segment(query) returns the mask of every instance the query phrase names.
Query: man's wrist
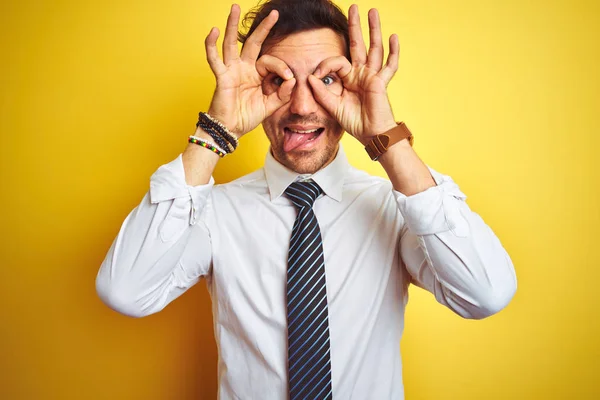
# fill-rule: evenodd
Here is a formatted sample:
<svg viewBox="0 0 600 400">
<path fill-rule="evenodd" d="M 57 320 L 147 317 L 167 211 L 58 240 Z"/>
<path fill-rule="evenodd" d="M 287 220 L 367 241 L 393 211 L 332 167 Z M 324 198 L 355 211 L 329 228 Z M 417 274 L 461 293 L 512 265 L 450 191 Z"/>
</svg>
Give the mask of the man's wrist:
<svg viewBox="0 0 600 400">
<path fill-rule="evenodd" d="M 391 145 L 386 152 L 379 156 L 377 160 L 381 163 L 393 157 L 393 153 L 399 153 L 407 151 L 412 152 L 414 151 L 408 139 L 404 139 Z"/>
<path fill-rule="evenodd" d="M 196 132 L 195 130 L 194 136 L 195 136 L 207 141 L 212 142 L 214 141 L 211 135 L 208 134 L 205 130 L 200 127 L 196 127 Z"/>
<path fill-rule="evenodd" d="M 375 161 L 377 160 L 388 151 L 391 147 L 400 142 L 407 142 L 412 148 L 413 140 L 413 135 L 404 122 L 399 122 L 390 129 L 382 133 L 372 137 L 365 145 L 365 149 L 371 159 Z"/>
<path fill-rule="evenodd" d="M 373 132 L 369 132 L 369 136 L 364 138 L 361 142 L 362 143 L 364 147 L 365 146 L 375 137 L 380 134 L 382 134 L 389 131 L 397 126 L 397 123 L 394 121 L 392 121 L 387 123 L 379 125 Z"/>
</svg>

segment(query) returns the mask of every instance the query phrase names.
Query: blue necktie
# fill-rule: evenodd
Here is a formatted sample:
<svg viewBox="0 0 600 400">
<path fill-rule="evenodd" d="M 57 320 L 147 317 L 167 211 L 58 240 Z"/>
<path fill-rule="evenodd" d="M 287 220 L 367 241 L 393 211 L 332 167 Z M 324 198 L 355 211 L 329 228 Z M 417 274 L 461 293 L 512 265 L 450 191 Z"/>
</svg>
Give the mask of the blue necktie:
<svg viewBox="0 0 600 400">
<path fill-rule="evenodd" d="M 313 181 L 292 183 L 285 192 L 298 210 L 291 237 L 288 260 L 287 285 L 288 351 L 288 376 L 290 400 L 303 399 L 332 399 L 329 329 L 325 271 L 321 232 L 315 215 L 312 209 L 313 203 L 322 192 L 321 188 Z"/>
</svg>

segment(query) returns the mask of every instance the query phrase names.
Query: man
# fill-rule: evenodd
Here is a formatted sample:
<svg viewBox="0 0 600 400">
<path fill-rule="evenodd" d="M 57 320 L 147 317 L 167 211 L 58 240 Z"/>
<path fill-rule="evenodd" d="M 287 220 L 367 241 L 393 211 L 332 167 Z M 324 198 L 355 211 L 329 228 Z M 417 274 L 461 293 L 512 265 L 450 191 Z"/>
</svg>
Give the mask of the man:
<svg viewBox="0 0 600 400">
<path fill-rule="evenodd" d="M 182 155 L 153 174 L 148 195 L 126 219 L 97 276 L 97 291 L 105 303 L 123 314 L 139 317 L 158 312 L 204 276 L 213 302 L 215 333 L 219 351 L 219 399 L 399 399 L 403 398 L 402 372 L 399 348 L 408 289 L 411 282 L 432 292 L 439 302 L 465 318 L 483 318 L 504 309 L 517 288 L 512 262 L 493 232 L 465 203 L 466 197 L 451 178 L 428 168 L 413 150 L 406 125 L 397 125 L 385 88 L 398 68 L 399 46 L 396 34 L 389 39 L 389 54 L 385 63 L 378 11 L 368 12 L 370 43 L 368 51 L 363 41 L 357 6 L 349 8 L 348 19 L 328 0 L 273 0 L 258 7 L 248 34 L 239 36 L 245 45 L 239 53 L 236 42 L 240 8 L 232 6 L 224 36 L 222 60 L 215 45 L 220 32 L 214 27 L 205 40 L 207 59 L 218 83 L 207 115 L 201 115 L 197 131 Z M 227 184 L 215 185 L 211 176 L 220 156 L 233 150 L 237 138 L 261 124 L 271 144 L 264 168 Z M 391 181 L 375 177 L 350 167 L 339 142 L 345 130 L 369 149 L 369 155 L 381 163 Z"/>
</svg>

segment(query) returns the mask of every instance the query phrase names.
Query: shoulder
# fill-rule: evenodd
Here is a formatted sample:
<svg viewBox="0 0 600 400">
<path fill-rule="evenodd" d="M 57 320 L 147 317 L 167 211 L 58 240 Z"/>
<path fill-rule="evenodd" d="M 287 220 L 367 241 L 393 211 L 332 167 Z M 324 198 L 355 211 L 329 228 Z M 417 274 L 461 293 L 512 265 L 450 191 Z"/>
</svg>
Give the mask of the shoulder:
<svg viewBox="0 0 600 400">
<path fill-rule="evenodd" d="M 215 185 L 214 189 L 214 193 L 218 195 L 220 194 L 226 196 L 238 196 L 236 195 L 255 193 L 260 194 L 268 192 L 268 188 L 265 176 L 264 169 L 262 168 L 229 182 Z"/>
<path fill-rule="evenodd" d="M 351 166 L 348 169 L 348 170 L 344 184 L 344 189 L 346 190 L 363 192 L 367 191 L 370 192 L 374 191 L 379 192 L 391 192 L 393 187 L 389 179 L 383 177 L 372 175 L 364 171 Z"/>
</svg>

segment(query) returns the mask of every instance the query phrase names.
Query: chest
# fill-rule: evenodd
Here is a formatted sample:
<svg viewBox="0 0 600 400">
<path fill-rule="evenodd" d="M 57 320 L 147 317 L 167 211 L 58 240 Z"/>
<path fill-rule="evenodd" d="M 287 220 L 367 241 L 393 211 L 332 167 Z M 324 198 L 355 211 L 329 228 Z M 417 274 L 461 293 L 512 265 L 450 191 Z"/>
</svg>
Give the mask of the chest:
<svg viewBox="0 0 600 400">
<path fill-rule="evenodd" d="M 287 262 L 292 230 L 298 211 L 286 198 L 273 202 L 266 195 L 232 199 L 222 198 L 214 206 L 214 218 L 210 227 L 213 250 L 213 276 L 217 285 L 221 285 L 222 290 L 239 292 L 251 297 L 272 296 L 284 298 L 287 275 Z M 403 222 L 395 202 L 391 197 L 377 199 L 359 194 L 345 195 L 343 201 L 338 202 L 326 196 L 317 199 L 313 209 L 318 221 L 321 232 L 325 262 L 328 294 L 332 296 L 345 290 L 369 290 L 369 285 L 377 285 L 381 279 L 398 260 L 397 252 L 400 232 Z"/>
</svg>

